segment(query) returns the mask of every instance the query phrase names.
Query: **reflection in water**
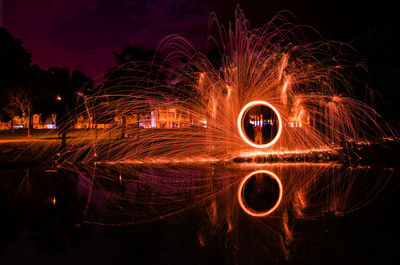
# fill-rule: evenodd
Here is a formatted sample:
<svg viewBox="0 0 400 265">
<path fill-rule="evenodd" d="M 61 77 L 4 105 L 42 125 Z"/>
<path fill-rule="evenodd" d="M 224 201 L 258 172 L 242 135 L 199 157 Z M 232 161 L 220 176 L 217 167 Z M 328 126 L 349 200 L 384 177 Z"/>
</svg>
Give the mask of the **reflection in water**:
<svg viewBox="0 0 400 265">
<path fill-rule="evenodd" d="M 50 173 L 43 170 L 21 170 L 14 172 L 2 172 L 4 176 L 0 181 L 0 188 L 2 200 L 1 209 L 4 216 L 15 216 L 7 223 L 3 220 L 4 235 L 3 240 L 10 241 L 18 235 L 20 229 L 28 229 L 28 233 L 36 235 L 29 238 L 33 245 L 50 252 L 68 247 L 71 243 L 70 233 L 81 239 L 88 235 L 80 228 L 90 228 L 94 224 L 100 224 L 106 227 L 114 226 L 127 227 L 132 224 L 140 224 L 152 222 L 166 222 L 165 230 L 173 224 L 187 236 L 195 236 L 199 249 L 194 245 L 192 249 L 208 255 L 218 249 L 226 263 L 257 264 L 261 261 L 271 260 L 278 263 L 283 259 L 293 259 L 298 247 L 304 245 L 303 238 L 307 236 L 320 240 L 321 234 L 312 230 L 325 228 L 328 220 L 333 220 L 365 206 L 378 196 L 389 180 L 392 171 L 365 167 L 347 168 L 342 166 L 329 164 L 263 164 L 261 174 L 259 165 L 214 165 L 149 168 L 142 166 L 96 165 L 71 171 L 66 169 Z M 279 207 L 264 218 L 256 218 L 244 212 L 238 200 L 238 187 L 243 184 L 243 191 L 246 205 L 259 213 L 270 207 L 276 200 L 276 183 L 280 183 L 284 188 L 284 193 L 280 192 L 278 198 Z M 157 225 L 150 225 L 154 231 L 154 237 L 158 238 Z M 258 201 L 260 197 L 270 203 L 263 204 Z M 305 224 L 312 223 L 311 228 L 304 229 Z M 258 193 L 258 187 L 260 194 L 253 197 L 249 196 L 254 192 Z M 267 197 L 269 189 L 275 196 Z M 163 244 L 173 244 L 173 240 Z M 209 263 L 205 257 L 203 264 Z M 125 250 L 129 253 L 135 250 Z"/>
<path fill-rule="evenodd" d="M 188 219 L 195 217 L 198 244 L 203 247 L 205 252 L 215 249 L 223 249 L 227 254 L 220 254 L 234 263 L 238 260 L 243 264 L 257 264 L 261 260 L 290 260 L 296 251 L 296 247 L 303 244 L 302 240 L 312 229 L 306 232 L 298 228 L 304 223 L 313 222 L 313 226 L 319 228 L 328 218 L 334 220 L 365 206 L 378 196 L 390 178 L 391 171 L 384 171 L 363 167 L 350 168 L 334 164 L 280 164 L 249 165 L 245 164 L 190 166 L 185 167 L 181 165 L 155 168 L 150 168 L 125 165 L 106 165 L 97 166 L 95 177 L 87 174 L 90 170 L 82 171 L 82 184 L 86 183 L 86 189 L 90 189 L 88 177 L 94 180 L 92 196 L 97 193 L 97 198 L 93 197 L 90 201 L 104 209 L 103 214 L 95 216 L 84 216 L 84 223 L 108 225 L 124 225 L 179 218 L 184 216 Z M 265 198 L 267 187 L 275 191 L 275 197 L 267 198 L 266 202 L 276 202 L 269 211 L 263 211 L 271 205 L 259 203 L 259 197 Z M 238 189 L 243 191 L 247 208 L 238 202 Z M 257 192 L 257 187 L 264 187 L 259 192 L 264 195 L 251 197 L 252 190 Z M 268 172 L 269 178 L 254 173 L 259 171 L 261 165 L 264 173 Z M 273 180 L 284 190 L 277 193 Z M 268 217 L 263 218 L 254 218 L 260 212 Z M 97 203 L 100 193 L 104 196 L 101 204 Z M 317 238 L 322 235 L 318 233 L 311 235 Z M 255 212 L 242 210 L 252 208 Z M 248 244 L 250 236 L 252 244 Z M 242 183 L 244 189 L 239 188 Z"/>
<path fill-rule="evenodd" d="M 263 217 L 268 215 L 272 213 L 278 207 L 280 202 L 282 198 L 282 186 L 281 182 L 277 176 L 273 173 L 269 171 L 265 170 L 258 170 L 251 173 L 242 179 L 238 189 L 238 200 L 240 205 L 244 211 L 248 214 L 252 216 L 259 217 Z"/>
</svg>

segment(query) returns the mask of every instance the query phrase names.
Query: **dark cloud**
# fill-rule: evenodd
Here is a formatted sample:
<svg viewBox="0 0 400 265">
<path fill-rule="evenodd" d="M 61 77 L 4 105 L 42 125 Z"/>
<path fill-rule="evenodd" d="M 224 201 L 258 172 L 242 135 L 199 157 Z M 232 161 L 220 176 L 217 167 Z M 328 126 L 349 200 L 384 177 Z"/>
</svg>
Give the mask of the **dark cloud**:
<svg viewBox="0 0 400 265">
<path fill-rule="evenodd" d="M 189 33 L 193 37 L 199 39 L 200 35 L 204 40 L 206 32 L 209 10 L 188 0 L 171 1 L 171 2 L 159 0 L 147 1 L 105 0 L 99 0 L 93 8 L 80 7 L 73 16 L 66 16 L 55 18 L 51 25 L 52 44 L 58 47 L 64 47 L 68 49 L 79 50 L 90 52 L 114 50 L 126 42 L 131 42 L 143 45 L 148 48 L 153 47 L 166 35 L 172 33 L 185 34 Z M 197 34 L 193 34 L 193 29 L 197 29 L 200 27 L 204 29 Z"/>
</svg>

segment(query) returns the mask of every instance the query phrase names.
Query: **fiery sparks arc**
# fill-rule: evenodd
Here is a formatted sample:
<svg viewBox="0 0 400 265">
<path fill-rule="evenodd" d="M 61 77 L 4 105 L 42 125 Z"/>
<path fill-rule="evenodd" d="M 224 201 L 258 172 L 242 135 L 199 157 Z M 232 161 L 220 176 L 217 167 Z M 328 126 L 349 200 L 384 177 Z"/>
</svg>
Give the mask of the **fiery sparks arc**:
<svg viewBox="0 0 400 265">
<path fill-rule="evenodd" d="M 249 215 L 256 217 L 264 217 L 269 215 L 276 210 L 280 203 L 282 199 L 283 189 L 282 184 L 280 180 L 277 175 L 270 171 L 264 170 L 258 170 L 249 174 L 245 177 L 242 180 L 239 185 L 237 193 L 239 203 L 244 212 L 245 212 Z M 247 206 L 243 199 L 243 192 L 245 185 L 250 178 L 255 175 L 260 173 L 269 175 L 272 178 L 277 182 L 279 189 L 279 195 L 277 200 L 275 204 L 272 208 L 267 211 L 263 212 L 258 212 L 253 210 L 248 207 Z"/>
<path fill-rule="evenodd" d="M 242 139 L 248 144 L 256 148 L 266 148 L 270 146 L 271 146 L 277 142 L 281 134 L 282 130 L 282 120 L 278 111 L 273 105 L 265 101 L 260 100 L 256 100 L 249 103 L 244 106 L 238 116 L 237 125 L 239 133 Z M 271 141 L 266 144 L 261 145 L 251 142 L 246 135 L 243 128 L 243 118 L 248 109 L 256 105 L 263 105 L 268 107 L 271 108 L 276 115 L 278 119 L 278 130 L 276 135 Z"/>
<path fill-rule="evenodd" d="M 161 42 L 152 62 L 131 61 L 117 67 L 105 75 L 105 82 L 95 90 L 79 93 L 81 104 L 70 121 L 83 134 L 79 137 L 69 137 L 67 146 L 57 154 L 57 162 L 62 160 L 63 171 L 70 171 L 78 187 L 85 187 L 87 196 L 83 223 L 119 226 L 157 221 L 188 209 L 197 210 L 199 205 L 205 205 L 206 223 L 199 233 L 199 243 L 203 246 L 213 239 L 208 233 L 221 237 L 216 231 L 227 231 L 227 235 L 235 240 L 239 238 L 235 197 L 248 218 L 268 216 L 274 212 L 282 222 L 278 243 L 285 248 L 293 240 L 295 221 L 328 213 L 340 216 L 364 206 L 388 183 L 388 178 L 375 172 L 377 181 L 371 178 L 368 193 L 358 194 L 359 187 L 365 188 L 365 175 L 369 168 L 353 167 L 347 168 L 332 162 L 321 163 L 323 154 L 346 151 L 356 143 L 373 141 L 395 135 L 373 108 L 358 100 L 352 95 L 354 80 L 352 74 L 355 67 L 347 55 L 352 49 L 345 43 L 307 40 L 306 28 L 293 22 L 280 13 L 261 29 L 251 29 L 248 21 L 238 7 L 234 23 L 225 29 L 214 16 L 210 16 L 210 39 L 215 40 L 214 50 L 219 50 L 220 64 L 215 67 L 213 57 L 199 51 L 181 36 L 170 35 Z M 247 130 L 246 116 L 255 105 L 267 107 L 275 114 L 274 131 L 268 142 L 252 142 Z M 251 207 L 246 187 L 257 174 L 267 175 L 274 183 L 272 192 L 261 193 L 274 196 L 272 200 L 257 201 L 255 205 L 268 207 Z M 256 228 L 257 236 L 264 240 L 271 229 L 257 229 L 266 222 L 247 222 Z M 92 204 L 98 203 L 93 209 L 105 210 L 104 216 L 92 214 Z M 51 201 L 56 206 L 56 194 Z M 157 53 L 161 53 L 162 60 L 158 59 Z"/>
<path fill-rule="evenodd" d="M 391 129 L 372 108 L 356 99 L 352 93 L 360 84 L 354 70 L 364 71 L 360 63 L 351 61 L 353 49 L 344 43 L 318 39 L 310 42 L 307 37 L 315 38 L 315 31 L 291 21 L 291 16 L 285 13 L 279 14 L 262 28 L 253 30 L 239 7 L 235 14 L 235 21 L 227 29 L 220 24 L 215 16 L 210 17 L 209 39 L 215 40 L 206 47 L 211 53 L 204 53 L 195 48 L 189 41 L 179 35 L 170 35 L 161 41 L 152 61 L 130 61 L 119 66 L 107 73 L 104 83 L 95 91 L 83 91 L 79 99 L 81 103 L 71 120 L 75 127 L 90 130 L 90 136 L 72 138 L 62 154 L 63 160 L 73 163 L 178 163 L 217 162 L 233 161 L 237 158 L 293 154 L 308 154 L 316 151 L 333 153 L 358 142 L 370 142 L 394 135 Z M 277 116 L 278 128 L 267 142 L 252 142 L 243 121 L 250 107 L 261 105 L 270 109 Z"/>
</svg>

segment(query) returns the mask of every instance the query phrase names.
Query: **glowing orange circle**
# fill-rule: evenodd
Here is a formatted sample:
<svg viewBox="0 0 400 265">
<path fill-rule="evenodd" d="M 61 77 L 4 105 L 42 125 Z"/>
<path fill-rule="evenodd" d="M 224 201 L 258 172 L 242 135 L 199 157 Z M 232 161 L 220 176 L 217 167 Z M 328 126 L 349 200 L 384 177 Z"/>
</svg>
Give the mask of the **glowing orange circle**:
<svg viewBox="0 0 400 265">
<path fill-rule="evenodd" d="M 280 115 L 276 108 L 272 105 L 265 101 L 259 100 L 257 101 L 253 101 L 249 103 L 244 106 L 239 114 L 237 122 L 237 125 L 239 133 L 243 140 L 250 145 L 257 148 L 265 148 L 270 146 L 276 143 L 280 136 L 282 131 L 282 120 Z M 249 140 L 245 133 L 243 128 L 243 124 L 242 120 L 244 115 L 248 109 L 255 105 L 263 105 L 267 106 L 272 109 L 275 113 L 278 119 L 278 131 L 276 135 L 273 140 L 266 144 L 262 145 L 260 145 L 256 144 Z"/>
<path fill-rule="evenodd" d="M 280 180 L 277 176 L 277 175 L 272 172 L 265 170 L 259 170 L 251 173 L 244 177 L 240 183 L 239 186 L 237 194 L 239 203 L 244 212 L 245 212 L 250 215 L 256 217 L 264 217 L 269 215 L 276 210 L 280 203 L 282 198 L 283 189 L 282 184 Z M 270 209 L 268 211 L 262 212 L 258 212 L 251 209 L 247 207 L 243 200 L 243 189 L 247 181 L 253 176 L 253 175 L 261 173 L 267 174 L 277 181 L 279 188 L 279 194 L 278 199 L 274 206 Z"/>
</svg>

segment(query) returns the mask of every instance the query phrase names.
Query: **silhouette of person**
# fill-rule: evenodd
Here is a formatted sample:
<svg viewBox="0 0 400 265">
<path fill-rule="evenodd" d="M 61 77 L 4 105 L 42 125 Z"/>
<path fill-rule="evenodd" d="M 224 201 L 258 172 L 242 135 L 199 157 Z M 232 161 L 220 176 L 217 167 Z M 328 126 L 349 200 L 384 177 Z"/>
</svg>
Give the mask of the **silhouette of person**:
<svg viewBox="0 0 400 265">
<path fill-rule="evenodd" d="M 262 144 L 262 127 L 261 125 L 257 125 L 255 128 L 255 143 L 258 144 Z"/>
</svg>

